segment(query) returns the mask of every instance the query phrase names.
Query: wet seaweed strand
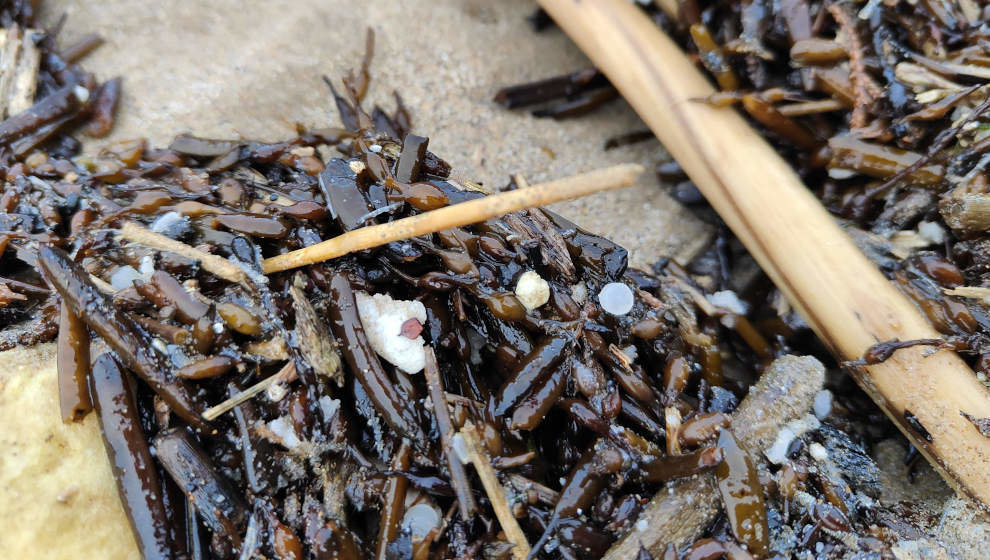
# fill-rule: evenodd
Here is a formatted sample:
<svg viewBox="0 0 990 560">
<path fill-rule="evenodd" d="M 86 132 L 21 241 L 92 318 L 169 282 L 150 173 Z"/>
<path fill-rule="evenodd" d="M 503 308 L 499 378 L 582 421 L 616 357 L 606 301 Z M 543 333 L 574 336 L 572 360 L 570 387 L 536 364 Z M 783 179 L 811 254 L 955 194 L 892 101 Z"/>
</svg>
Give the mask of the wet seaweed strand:
<svg viewBox="0 0 990 560">
<path fill-rule="evenodd" d="M 376 249 L 306 269 L 298 279 L 287 273 L 262 277 L 257 269 L 262 259 L 365 224 L 378 223 L 480 196 L 446 179 L 449 168 L 419 142 L 404 144 L 373 129 L 301 133 L 298 139 L 279 144 L 235 143 L 181 137 L 165 152 L 126 142 L 108 148 L 91 170 L 73 162 L 68 192 L 45 180 L 10 182 L 8 215 L 24 215 L 28 199 L 63 206 L 65 195 L 88 201 L 69 213 L 68 223 L 22 222 L 12 243 L 35 260 L 45 279 L 93 332 L 108 343 L 128 370 L 138 375 L 136 408 L 169 482 L 192 494 L 193 528 L 168 526 L 195 541 L 189 530 L 210 535 L 201 545 L 220 558 L 238 553 L 247 545 L 274 552 L 346 542 L 365 552 L 423 543 L 425 536 L 406 532 L 420 510 L 445 511 L 452 503 L 451 484 L 479 496 L 480 487 L 462 474 L 455 483 L 440 446 L 428 436 L 435 411 L 420 404 L 429 390 L 421 375 L 409 374 L 382 360 L 368 341 L 354 293 L 378 293 L 401 299 L 427 296 L 432 302 L 421 332 L 440 359 L 439 373 L 448 401 L 451 429 L 476 422 L 495 468 L 526 473 L 552 489 L 562 475 L 581 482 L 586 475 L 578 451 L 584 428 L 571 426 L 559 459 L 543 455 L 561 445 L 559 431 L 566 414 L 555 407 L 565 399 L 605 434 L 626 420 L 618 412 L 624 399 L 652 432 L 634 423 L 611 449 L 607 470 L 595 469 L 596 484 L 615 501 L 659 480 L 662 429 L 658 411 L 639 407 L 651 390 L 645 364 L 617 362 L 607 346 L 650 353 L 671 344 L 687 357 L 695 354 L 669 321 L 654 314 L 657 326 L 632 338 L 629 329 L 655 310 L 642 302 L 615 316 L 602 309 L 595 296 L 607 282 L 619 282 L 629 291 L 658 289 L 624 276 L 626 252 L 612 243 L 538 210 Z M 290 358 L 302 372 L 315 367 L 301 330 L 316 315 L 338 344 L 324 351 L 341 353 L 343 386 L 330 375 L 274 377 L 257 396 L 228 413 L 202 420 L 204 405 L 228 399 L 230 383 L 244 387 L 269 377 Z M 322 501 L 337 475 L 351 488 L 350 496 L 333 495 L 358 511 L 377 512 L 385 480 L 408 480 L 420 506 L 393 503 L 385 519 L 391 528 L 376 535 L 347 519 L 313 511 L 305 520 L 285 515 L 288 502 Z M 562 489 L 549 536 L 560 533 L 565 549 L 581 550 L 585 541 L 607 545 L 619 532 L 605 528 L 607 516 L 587 525 L 579 516 L 598 496 L 577 482 Z M 498 541 L 483 529 L 493 510 L 484 502 L 434 527 L 428 546 L 438 555 L 457 557 L 479 540 Z M 534 270 L 553 293 L 549 303 L 527 310 L 515 293 L 519 276 Z M 119 240 L 107 228 L 129 223 L 172 241 L 161 245 L 134 233 Z M 218 256 L 240 268 L 246 281 L 232 275 L 216 276 L 202 255 Z M 311 162 L 315 145 L 334 145 L 348 158 Z M 427 185 L 440 202 L 423 205 L 404 185 Z M 319 310 L 303 319 L 291 293 L 295 287 Z M 575 381 L 575 358 L 608 375 Z M 334 473 L 310 473 L 329 458 L 347 466 Z M 71 253 L 40 244 L 35 224 Z M 540 519 L 541 508 L 521 507 L 523 519 Z M 365 122 L 359 106 L 344 100 L 356 123 Z M 663 478 L 690 475 L 695 469 L 679 465 Z M 546 451 L 526 453 L 526 440 L 542 441 Z M 298 540 L 315 523 L 321 541 Z M 250 452 L 232 454 L 227 441 L 241 441 Z M 393 461 L 406 438 L 409 461 Z M 233 151 L 238 155 L 220 169 L 214 161 Z M 261 482 L 274 474 L 287 481 L 278 487 Z M 81 350 L 66 342 L 66 355 L 81 359 Z M 616 445 L 635 454 L 620 461 Z M 693 398 L 681 404 L 690 420 Z M 41 289 L 29 292 L 33 300 L 47 296 Z M 189 472 L 209 483 L 193 485 Z M 486 394 L 489 402 L 465 406 Z M 66 380 L 76 370 L 66 361 Z"/>
<path fill-rule="evenodd" d="M 706 542 L 682 551 L 687 558 L 743 553 L 735 539 L 760 547 L 763 487 L 746 465 L 745 452 L 715 440 L 753 376 L 780 349 L 741 340 L 738 315 L 714 309 L 692 277 L 673 263 L 649 273 L 627 270 L 625 249 L 552 213 L 536 209 L 373 248 L 293 272 L 261 274 L 262 261 L 368 225 L 381 224 L 485 195 L 450 178 L 450 165 L 428 150 L 426 138 L 409 135 L 410 118 L 397 95 L 396 111 L 363 110 L 373 39 L 368 39 L 368 57 L 334 96 L 344 128 L 304 129 L 284 142 L 227 141 L 181 135 L 166 149 L 151 149 L 142 141 L 116 142 L 94 156 L 80 155 L 70 132 L 81 127 L 103 134 L 119 83 L 90 90 L 92 124 L 47 108 L 75 103 L 62 88 L 76 74 L 48 43 L 38 103 L 59 93 L 31 114 L 0 126 L 23 151 L 1 152 L 6 181 L 0 204 L 3 259 L 12 264 L 6 288 L 22 296 L 0 306 L 5 327 L 30 318 L 39 332 L 55 332 L 56 314 L 39 312 L 58 293 L 69 324 L 75 316 L 111 349 L 88 373 L 80 323 L 64 328 L 59 374 L 68 394 L 87 378 L 98 414 L 126 415 L 126 430 L 104 419 L 108 451 L 121 466 L 116 474 L 139 544 L 150 555 L 200 554 L 211 557 L 416 557 L 461 558 L 485 550 L 494 558 L 510 553 L 494 513 L 508 510 L 540 557 L 597 557 L 634 526 L 643 501 L 670 481 L 728 467 L 727 484 L 750 490 L 744 512 Z M 425 344 L 436 358 L 428 375 L 395 367 L 372 342 L 376 323 L 361 316 L 366 295 L 421 302 L 426 316 L 403 317 L 392 336 Z M 501 499 L 463 469 L 457 430 L 476 425 L 478 441 L 506 492 Z M 154 492 L 134 492 L 128 476 L 142 476 L 148 488 L 160 488 L 162 511 L 148 501 Z M 126 409 L 103 406 L 128 386 Z M 536 274 L 536 296 L 519 287 L 527 273 Z M 90 46 L 62 50 L 73 60 Z M 587 76 L 572 79 L 578 87 L 599 82 Z M 819 493 L 802 480 L 790 486 Z M 952 273 L 929 264 L 945 280 Z"/>
<path fill-rule="evenodd" d="M 758 2 L 680 2 L 677 11 L 662 10 L 664 3 L 642 5 L 661 28 L 692 54 L 723 91 L 705 102 L 721 106 L 737 104 L 787 159 L 830 210 L 849 224 L 892 239 L 895 258 L 902 260 L 913 252 L 920 258 L 943 257 L 961 272 L 963 285 L 980 286 L 988 281 L 984 269 L 986 220 L 980 219 L 980 206 L 970 200 L 983 196 L 985 151 L 986 78 L 982 48 L 985 8 L 973 3 L 924 2 L 903 6 L 870 1 L 857 12 L 831 2 L 796 0 L 765 6 Z M 945 336 L 971 333 L 964 348 L 982 375 L 977 358 L 986 353 L 987 323 L 984 310 L 973 302 L 924 289 L 932 277 L 922 272 L 907 279 L 929 302 L 919 305 Z M 505 88 L 496 95 L 497 101 L 510 96 L 524 103 L 554 103 L 574 92 L 542 85 L 567 82 L 562 77 Z M 595 75 L 590 68 L 573 76 Z M 957 309 L 945 317 L 944 307 Z"/>
</svg>

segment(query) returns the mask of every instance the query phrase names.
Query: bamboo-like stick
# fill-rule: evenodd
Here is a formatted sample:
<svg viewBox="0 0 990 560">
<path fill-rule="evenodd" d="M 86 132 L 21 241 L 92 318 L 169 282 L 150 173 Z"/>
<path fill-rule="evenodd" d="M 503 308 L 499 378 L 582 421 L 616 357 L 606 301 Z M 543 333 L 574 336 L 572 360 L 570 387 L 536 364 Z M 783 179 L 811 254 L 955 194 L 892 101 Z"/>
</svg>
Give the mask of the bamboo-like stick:
<svg viewBox="0 0 990 560">
<path fill-rule="evenodd" d="M 983 287 L 963 286 L 943 290 L 946 295 L 975 299 L 990 299 L 990 288 Z"/>
<path fill-rule="evenodd" d="M 519 560 L 524 560 L 529 556 L 531 549 L 529 544 L 516 519 L 509 508 L 504 489 L 498 480 L 487 452 L 480 441 L 476 427 L 469 420 L 459 432 L 466 445 L 470 462 L 474 465 L 497 518 L 508 540 L 514 545 L 512 549 L 513 557 Z"/>
<path fill-rule="evenodd" d="M 181 242 L 151 231 L 134 222 L 125 222 L 120 231 L 121 237 L 128 241 L 148 246 L 156 249 L 170 251 L 198 261 L 204 269 L 228 281 L 239 283 L 246 281 L 246 275 L 243 270 L 233 263 L 219 256 L 204 252 Z"/>
<path fill-rule="evenodd" d="M 668 37 L 633 4 L 625 0 L 540 0 L 541 5 L 614 84 L 667 148 L 754 257 L 840 361 L 857 360 L 873 343 L 897 338 L 903 340 L 934 338 L 939 336 L 918 310 L 882 276 L 842 231 L 787 164 L 736 112 L 690 101 L 715 93 L 709 82 Z M 990 418 L 990 394 L 956 353 L 944 349 L 925 357 L 929 349 L 918 347 L 902 350 L 884 363 L 852 370 L 855 379 L 952 486 L 987 506 L 990 502 L 990 444 L 959 412 Z M 929 442 L 909 425 L 904 413 L 911 412 L 931 435 Z"/>
<path fill-rule="evenodd" d="M 384 224 L 360 228 L 303 249 L 265 259 L 262 264 L 262 271 L 267 274 L 308 265 L 339 257 L 354 252 L 455 227 L 476 223 L 517 211 L 571 199 L 603 191 L 631 185 L 644 168 L 637 164 L 621 164 L 615 166 L 468 201 L 438 209 Z"/>
<path fill-rule="evenodd" d="M 28 109 L 34 104 L 34 100 L 41 57 L 40 50 L 34 40 L 37 31 L 32 29 L 25 29 L 20 38 L 20 51 L 17 58 L 10 87 L 6 110 L 8 115 L 16 115 Z"/>
<path fill-rule="evenodd" d="M 242 391 L 220 403 L 206 410 L 202 415 L 206 420 L 210 421 L 229 411 L 257 395 L 276 383 L 289 380 L 296 374 L 295 363 L 290 361 L 276 373 L 258 382 L 254 385 Z"/>
</svg>

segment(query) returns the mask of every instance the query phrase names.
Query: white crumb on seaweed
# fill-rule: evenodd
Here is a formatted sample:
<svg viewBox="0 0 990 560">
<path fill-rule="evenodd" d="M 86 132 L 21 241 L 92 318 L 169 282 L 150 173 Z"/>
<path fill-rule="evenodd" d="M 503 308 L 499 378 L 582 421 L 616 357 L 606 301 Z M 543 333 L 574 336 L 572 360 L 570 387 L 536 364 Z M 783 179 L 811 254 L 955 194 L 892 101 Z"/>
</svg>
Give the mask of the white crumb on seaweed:
<svg viewBox="0 0 990 560">
<path fill-rule="evenodd" d="M 533 310 L 538 308 L 545 304 L 549 301 L 550 293 L 549 284 L 535 271 L 526 271 L 518 279 L 515 289 L 515 294 L 517 298 L 527 310 Z"/>
</svg>

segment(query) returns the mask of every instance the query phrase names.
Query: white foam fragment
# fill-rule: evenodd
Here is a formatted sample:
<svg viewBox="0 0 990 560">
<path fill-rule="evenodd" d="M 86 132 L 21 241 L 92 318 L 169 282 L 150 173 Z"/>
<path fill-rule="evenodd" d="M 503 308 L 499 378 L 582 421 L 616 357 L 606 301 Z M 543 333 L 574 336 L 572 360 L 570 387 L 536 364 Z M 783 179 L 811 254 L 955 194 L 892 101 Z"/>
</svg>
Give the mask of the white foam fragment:
<svg viewBox="0 0 990 560">
<path fill-rule="evenodd" d="M 517 298 L 527 310 L 533 310 L 538 308 L 545 304 L 549 301 L 550 293 L 549 285 L 536 271 L 526 271 L 518 279 L 515 289 L 515 294 Z"/>
<path fill-rule="evenodd" d="M 266 395 L 272 402 L 276 402 L 280 400 L 286 396 L 288 391 L 286 387 L 283 383 L 276 382 L 270 385 L 266 388 Z"/>
<path fill-rule="evenodd" d="M 819 420 L 823 420 L 831 413 L 833 397 L 831 391 L 824 389 L 815 394 L 813 405 L 813 410 L 815 415 Z"/>
<path fill-rule="evenodd" d="M 156 233 L 160 233 L 166 230 L 171 226 L 178 222 L 182 221 L 182 215 L 174 211 L 170 211 L 161 215 L 153 221 L 149 227 L 149 230 Z"/>
<path fill-rule="evenodd" d="M 470 455 L 465 441 L 460 433 L 456 433 L 451 440 L 451 446 L 462 464 L 466 464 L 470 462 Z"/>
<path fill-rule="evenodd" d="M 636 522 L 635 527 L 638 532 L 645 532 L 648 528 L 648 523 L 646 519 L 640 519 Z"/>
<path fill-rule="evenodd" d="M 339 409 L 340 405 L 340 401 L 336 399 L 333 399 L 327 396 L 322 396 L 318 401 L 322 413 L 325 420 L 330 420 L 335 416 Z"/>
<path fill-rule="evenodd" d="M 419 335 L 411 339 L 402 334 L 403 324 L 412 319 L 417 319 L 421 324 L 427 321 L 425 306 L 419 301 L 396 300 L 385 294 L 370 294 L 356 291 L 355 295 L 360 319 L 370 344 L 377 354 L 387 361 L 407 373 L 416 373 L 422 370 L 425 364 L 425 340 Z"/>
<path fill-rule="evenodd" d="M 774 464 L 781 464 L 786 460 L 787 452 L 791 444 L 796 437 L 795 433 L 786 426 L 778 432 L 777 437 L 772 445 L 765 452 L 766 459 Z"/>
<path fill-rule="evenodd" d="M 441 520 L 441 515 L 435 508 L 426 503 L 419 503 L 411 507 L 406 510 L 401 523 L 402 529 L 410 532 L 413 541 L 419 541 L 426 537 L 431 530 L 439 527 Z"/>
<path fill-rule="evenodd" d="M 748 304 L 739 298 L 735 292 L 730 290 L 724 290 L 713 293 L 706 297 L 712 305 L 729 311 L 738 315 L 746 315 L 749 308 Z"/>
<path fill-rule="evenodd" d="M 817 505 L 818 501 L 815 497 L 804 491 L 799 490 L 794 493 L 791 499 L 796 506 L 798 506 L 798 511 L 802 511 L 806 512 L 810 511 Z"/>
<path fill-rule="evenodd" d="M 917 230 L 919 235 L 926 240 L 935 245 L 940 245 L 945 242 L 946 234 L 945 230 L 936 222 L 929 222 L 923 221 L 918 224 Z"/>
<path fill-rule="evenodd" d="M 154 258 L 150 255 L 144 255 L 141 259 L 139 269 L 139 271 L 144 279 L 149 280 L 155 271 Z"/>
<path fill-rule="evenodd" d="M 281 444 L 285 447 L 290 450 L 294 449 L 303 443 L 296 434 L 291 420 L 284 416 L 281 416 L 268 423 L 268 428 L 275 436 L 279 438 Z"/>
<path fill-rule="evenodd" d="M 833 167 L 828 169 L 828 174 L 830 178 L 839 180 L 848 179 L 857 175 L 856 171 L 849 169 L 843 168 Z"/>
<path fill-rule="evenodd" d="M 188 219 L 176 212 L 170 211 L 156 218 L 149 227 L 149 230 L 155 233 L 166 235 L 174 229 L 178 227 L 183 222 Z"/>
<path fill-rule="evenodd" d="M 768 461 L 775 464 L 781 464 L 787 459 L 787 452 L 793 441 L 805 433 L 809 431 L 817 430 L 820 426 L 819 420 L 814 416 L 809 414 L 802 418 L 791 421 L 781 428 L 774 442 L 764 453 Z"/>
<path fill-rule="evenodd" d="M 821 462 L 826 460 L 828 457 L 828 453 L 826 449 L 821 444 L 816 442 L 809 445 L 808 449 L 809 455 L 817 461 Z"/>
<path fill-rule="evenodd" d="M 110 279 L 110 284 L 117 290 L 122 290 L 132 286 L 135 280 L 144 280 L 143 276 L 139 271 L 128 265 L 125 265 L 117 268 L 111 276 Z"/>
<path fill-rule="evenodd" d="M 587 286 L 583 282 L 579 282 L 571 286 L 571 297 L 577 304 L 582 305 L 586 302 L 588 293 Z"/>
<path fill-rule="evenodd" d="M 472 328 L 468 327 L 466 330 L 470 351 L 470 361 L 473 366 L 481 365 L 483 360 L 482 358 L 481 351 L 487 343 L 487 339 L 479 332 Z"/>
<path fill-rule="evenodd" d="M 623 283 L 615 282 L 605 284 L 598 295 L 599 302 L 603 309 L 608 313 L 619 316 L 627 314 L 632 309 L 634 302 L 634 297 L 630 288 Z"/>
</svg>

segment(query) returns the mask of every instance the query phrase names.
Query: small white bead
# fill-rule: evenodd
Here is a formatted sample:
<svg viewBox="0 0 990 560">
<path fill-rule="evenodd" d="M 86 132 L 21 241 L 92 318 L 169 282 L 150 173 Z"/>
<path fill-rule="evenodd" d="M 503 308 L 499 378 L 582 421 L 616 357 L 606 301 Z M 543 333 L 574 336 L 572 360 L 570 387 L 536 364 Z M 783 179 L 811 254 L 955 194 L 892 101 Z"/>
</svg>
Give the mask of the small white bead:
<svg viewBox="0 0 990 560">
<path fill-rule="evenodd" d="M 632 309 L 634 302 L 634 297 L 632 292 L 629 287 L 622 283 L 616 282 L 605 284 L 598 295 L 599 302 L 603 309 L 610 314 L 619 316 L 627 314 Z"/>
</svg>

